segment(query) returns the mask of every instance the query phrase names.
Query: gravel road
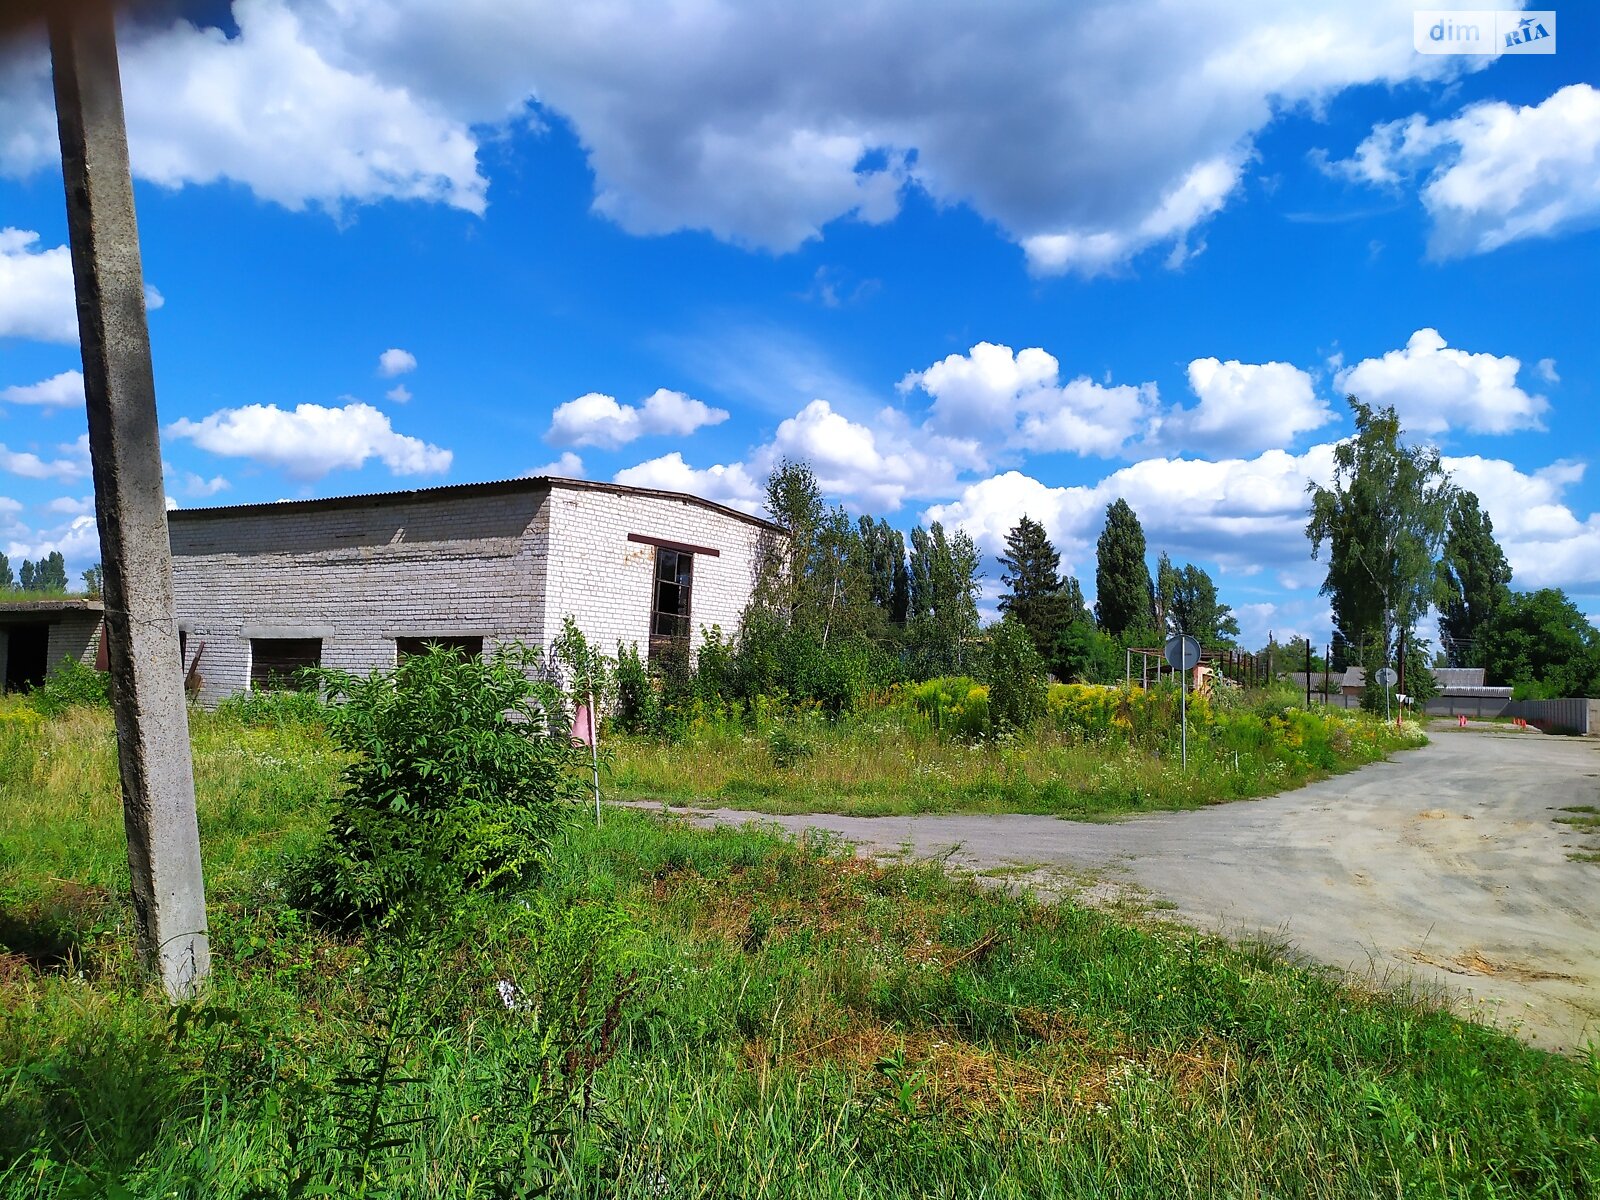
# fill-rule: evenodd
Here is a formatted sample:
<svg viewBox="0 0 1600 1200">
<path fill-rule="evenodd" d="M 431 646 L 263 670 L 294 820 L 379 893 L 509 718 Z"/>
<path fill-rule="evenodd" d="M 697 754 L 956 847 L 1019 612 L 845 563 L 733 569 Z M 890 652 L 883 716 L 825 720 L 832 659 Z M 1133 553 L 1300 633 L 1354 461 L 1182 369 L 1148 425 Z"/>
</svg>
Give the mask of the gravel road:
<svg viewBox="0 0 1600 1200">
<path fill-rule="evenodd" d="M 1265 934 L 1307 956 L 1391 986 L 1404 982 L 1447 994 L 1464 1014 L 1510 1028 L 1534 1044 L 1567 1054 L 1600 1037 L 1600 865 L 1571 859 L 1582 838 L 1555 819 L 1565 806 L 1600 805 L 1600 741 L 1492 728 L 1463 730 L 1435 728 L 1430 746 L 1269 799 L 1096 823 L 1023 815 L 947 815 L 908 817 L 793 816 L 769 818 L 729 809 L 692 809 L 695 820 L 724 823 L 770 820 L 796 831 L 814 827 L 838 833 L 873 855 L 947 856 L 949 863 L 1051 893 L 1102 903 L 1133 899 L 1178 919 L 1234 937 Z"/>
</svg>

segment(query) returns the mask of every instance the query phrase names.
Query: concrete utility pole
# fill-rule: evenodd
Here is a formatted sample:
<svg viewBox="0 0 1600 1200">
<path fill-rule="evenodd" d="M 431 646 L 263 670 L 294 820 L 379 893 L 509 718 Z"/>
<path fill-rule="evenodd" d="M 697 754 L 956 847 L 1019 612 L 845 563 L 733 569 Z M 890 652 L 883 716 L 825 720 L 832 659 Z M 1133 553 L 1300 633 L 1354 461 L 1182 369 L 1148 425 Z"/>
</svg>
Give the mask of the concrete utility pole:
<svg viewBox="0 0 1600 1200">
<path fill-rule="evenodd" d="M 175 1002 L 190 998 L 210 969 L 210 958 L 188 726 L 178 644 L 157 415 L 140 253 L 128 156 L 112 6 L 104 0 L 51 5 L 48 20 L 87 405 L 90 447 L 103 563 L 106 630 L 133 898 L 140 955 Z"/>
</svg>

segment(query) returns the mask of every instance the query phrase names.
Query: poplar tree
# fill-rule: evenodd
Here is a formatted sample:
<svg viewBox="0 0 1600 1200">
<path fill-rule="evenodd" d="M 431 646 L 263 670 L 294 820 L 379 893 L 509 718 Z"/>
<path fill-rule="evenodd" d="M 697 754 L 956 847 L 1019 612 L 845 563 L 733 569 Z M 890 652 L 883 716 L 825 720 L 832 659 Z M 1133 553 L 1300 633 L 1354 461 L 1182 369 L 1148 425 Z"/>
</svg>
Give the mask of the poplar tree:
<svg viewBox="0 0 1600 1200">
<path fill-rule="evenodd" d="M 41 560 L 36 571 L 36 585 L 40 591 L 65 592 L 68 588 L 68 580 L 64 557 L 60 551 L 54 551 Z"/>
<path fill-rule="evenodd" d="M 0 552 L 0 590 L 16 590 L 17 582 L 8 558 Z"/>
<path fill-rule="evenodd" d="M 1434 603 L 1438 610 L 1442 647 L 1450 665 L 1457 667 L 1485 665 L 1477 643 L 1482 627 L 1508 598 L 1512 573 L 1503 551 L 1494 538 L 1492 520 L 1481 510 L 1477 496 L 1468 490 L 1458 493 L 1449 515 L 1442 556 L 1434 572 Z"/>
<path fill-rule="evenodd" d="M 1097 592 L 1096 613 L 1100 628 L 1115 637 L 1123 637 L 1131 631 L 1146 629 L 1154 618 L 1154 598 L 1152 582 L 1146 559 L 1146 539 L 1137 516 L 1124 499 L 1119 498 L 1107 507 L 1106 522 L 1097 544 L 1096 588 Z"/>
</svg>

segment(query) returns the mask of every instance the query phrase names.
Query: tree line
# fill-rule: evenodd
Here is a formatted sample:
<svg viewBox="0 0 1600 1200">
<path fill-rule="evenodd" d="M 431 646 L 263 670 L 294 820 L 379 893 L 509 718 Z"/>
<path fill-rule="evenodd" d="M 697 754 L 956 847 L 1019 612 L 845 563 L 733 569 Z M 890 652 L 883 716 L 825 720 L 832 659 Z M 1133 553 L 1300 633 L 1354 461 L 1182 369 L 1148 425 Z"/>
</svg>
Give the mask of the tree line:
<svg viewBox="0 0 1600 1200">
<path fill-rule="evenodd" d="M 901 532 L 880 516 L 853 516 L 827 499 L 808 463 L 784 460 L 768 477 L 764 510 L 777 528 L 760 538 L 752 596 L 736 631 L 708 630 L 695 663 L 688 662 L 687 647 L 658 654 L 651 668 L 665 678 L 666 691 L 754 703 L 758 697 L 783 697 L 841 711 L 867 692 L 899 682 L 951 675 L 972 675 L 1006 691 L 1001 676 L 1052 674 L 1063 681 L 1112 682 L 1122 679 L 1127 645 L 1159 645 L 1164 632 L 1182 628 L 1211 646 L 1229 645 L 1239 629 L 1207 572 L 1191 564 L 1177 567 L 1163 554 L 1154 578 L 1145 562 L 1146 542 L 1137 517 L 1124 500 L 1110 504 L 1095 563 L 1098 604 L 1091 610 L 1078 579 L 1060 573 L 1060 555 L 1041 524 L 1024 515 L 1007 536 L 999 621 L 984 629 L 979 616 L 983 559 L 969 534 L 936 521 Z M 645 665 L 624 655 L 618 671 L 642 697 Z"/>
<path fill-rule="evenodd" d="M 1381 693 L 1374 680 L 1378 667 L 1399 666 L 1408 691 L 1425 699 L 1434 689 L 1430 666 L 1483 667 L 1489 684 L 1512 686 L 1526 697 L 1600 695 L 1600 634 L 1561 589 L 1511 590 L 1512 570 L 1476 494 L 1454 485 L 1436 448 L 1408 443 L 1393 407 L 1374 408 L 1349 396 L 1357 434 L 1336 446 L 1331 486 L 1310 485 L 1310 519 L 1306 530 L 1314 558 L 1326 553 L 1327 571 L 1321 592 L 1330 599 L 1333 615 L 1332 670 L 1355 664 L 1365 668 L 1369 704 L 1382 706 Z M 1432 658 L 1416 627 L 1431 607 L 1437 612 L 1441 646 Z"/>
<path fill-rule="evenodd" d="M 24 560 L 15 573 L 9 560 L 4 554 L 0 554 L 0 591 L 17 591 L 43 593 L 65 593 L 68 589 L 68 580 L 64 558 L 60 551 L 54 551 L 36 561 Z"/>
</svg>

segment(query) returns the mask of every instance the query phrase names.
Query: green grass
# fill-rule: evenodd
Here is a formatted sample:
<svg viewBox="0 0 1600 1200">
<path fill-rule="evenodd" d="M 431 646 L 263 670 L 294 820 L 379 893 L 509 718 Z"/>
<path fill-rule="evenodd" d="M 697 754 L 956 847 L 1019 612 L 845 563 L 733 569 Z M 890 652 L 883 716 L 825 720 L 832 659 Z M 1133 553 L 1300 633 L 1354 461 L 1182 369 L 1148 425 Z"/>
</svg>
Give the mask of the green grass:
<svg viewBox="0 0 1600 1200">
<path fill-rule="evenodd" d="M 1567 826 L 1584 840 L 1568 855 L 1571 860 L 1590 863 L 1600 863 L 1600 806 L 1592 805 L 1565 806 L 1559 811 L 1565 815 L 1554 817 L 1556 822 Z"/>
<path fill-rule="evenodd" d="M 560 1140 L 529 1134 L 532 1080 L 507 1033 L 555 1010 L 507 1012 L 492 983 L 513 978 L 543 1005 L 551 950 L 502 933 L 497 916 L 453 958 L 413 962 L 424 1021 L 400 1046 L 401 1092 L 420 1119 L 360 1177 L 339 1176 L 332 1195 L 491 1196 L 483 1166 L 523 1140 L 553 1149 L 536 1173 L 555 1195 L 645 1197 L 1589 1197 L 1600 1195 L 1600 1055 L 1567 1061 L 1438 1011 L 1421 999 L 1387 995 L 1285 962 L 1267 945 L 1231 946 L 1177 927 L 1007 896 L 925 866 L 873 866 L 826 842 L 796 842 L 757 827 L 706 832 L 641 812 L 607 812 L 603 829 L 573 823 L 533 904 L 576 920 L 614 914 L 621 925 L 620 967 L 639 974 L 586 1115 Z M 84 711 L 41 723 L 0 710 L 0 1104 L 0 1196 L 282 1194 L 292 1131 L 321 1114 L 373 1031 L 377 965 L 360 944 L 316 932 L 277 898 L 281 853 L 311 836 L 338 763 L 313 725 L 253 728 L 202 715 L 193 728 L 217 970 L 206 1002 L 180 1037 L 159 994 L 137 976 L 132 961 L 109 718 Z M 30 932 L 51 934 L 53 952 L 18 942 Z"/>
<path fill-rule="evenodd" d="M 770 736 L 720 724 L 693 724 L 680 741 L 615 737 L 608 742 L 609 787 L 618 798 L 685 804 L 711 804 L 774 814 L 821 812 L 870 816 L 938 812 L 1039 813 L 1081 818 L 1149 810 L 1187 809 L 1277 793 L 1426 742 L 1415 724 L 1400 732 L 1381 720 L 1343 711 L 1305 718 L 1320 736 L 1298 740 L 1266 719 L 1230 729 L 1191 731 L 1188 769 L 1183 767 L 1175 728 L 1158 737 L 1127 736 L 1114 732 L 1093 736 L 1043 726 L 1029 734 L 975 742 L 937 736 L 900 710 L 885 707 L 831 722 L 815 719 L 801 724 L 805 756 L 774 755 Z"/>
</svg>

